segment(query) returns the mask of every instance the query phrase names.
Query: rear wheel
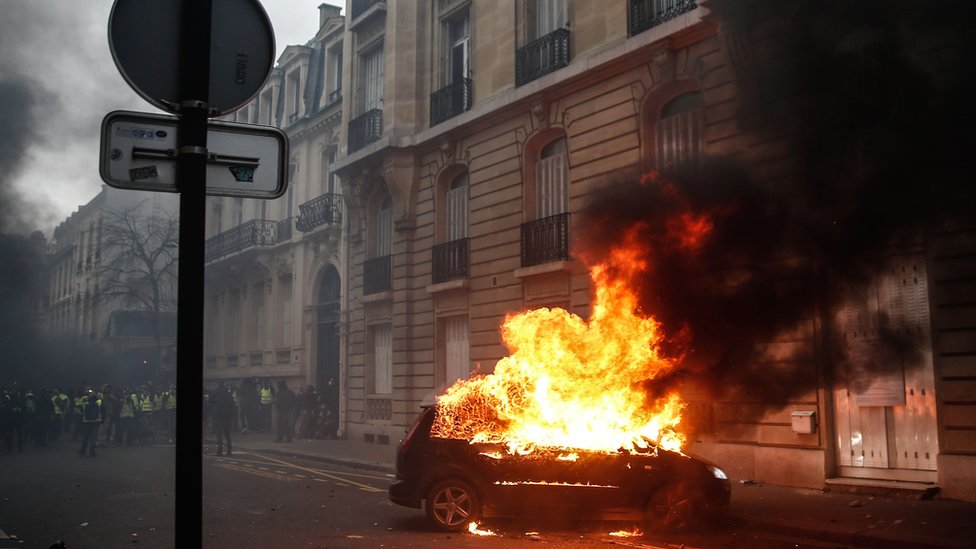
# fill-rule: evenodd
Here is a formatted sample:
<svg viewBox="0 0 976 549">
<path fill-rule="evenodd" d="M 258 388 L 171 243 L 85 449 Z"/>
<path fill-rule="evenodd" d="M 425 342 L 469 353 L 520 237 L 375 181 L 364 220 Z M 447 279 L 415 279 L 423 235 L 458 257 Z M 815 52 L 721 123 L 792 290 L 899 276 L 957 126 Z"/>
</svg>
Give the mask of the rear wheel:
<svg viewBox="0 0 976 549">
<path fill-rule="evenodd" d="M 646 505 L 644 515 L 644 526 L 646 532 L 676 532 L 684 530 L 693 524 L 698 518 L 701 506 L 695 494 L 684 483 L 668 483 L 657 489 L 650 497 Z"/>
<path fill-rule="evenodd" d="M 447 479 L 436 484 L 428 491 L 425 503 L 425 510 L 428 520 L 437 528 L 444 531 L 459 531 L 465 528 L 467 524 L 477 519 L 481 509 L 481 504 L 477 494 L 469 484 L 463 481 L 455 479 Z"/>
</svg>

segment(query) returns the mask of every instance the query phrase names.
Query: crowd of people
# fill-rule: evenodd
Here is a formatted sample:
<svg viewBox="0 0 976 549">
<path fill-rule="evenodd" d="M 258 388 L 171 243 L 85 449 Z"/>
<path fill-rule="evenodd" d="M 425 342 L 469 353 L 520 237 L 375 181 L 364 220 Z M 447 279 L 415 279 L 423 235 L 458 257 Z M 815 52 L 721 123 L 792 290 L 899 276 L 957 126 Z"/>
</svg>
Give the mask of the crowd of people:
<svg viewBox="0 0 976 549">
<path fill-rule="evenodd" d="M 94 386 L 88 385 L 65 391 L 60 388 L 22 388 L 16 384 L 0 387 L 0 449 L 3 453 L 22 452 L 27 448 L 44 446 L 67 437 L 73 442 L 82 441 L 78 453 L 84 456 L 96 456 L 96 446 L 151 444 L 161 439 L 170 442 L 176 442 L 176 386 L 154 387 L 152 383 L 132 388 L 125 386 L 114 388 L 109 384 Z"/>
<path fill-rule="evenodd" d="M 339 427 L 338 414 L 339 393 L 335 379 L 330 379 L 321 391 L 309 384 L 297 394 L 289 388 L 283 379 L 276 384 L 267 379 L 260 381 L 248 378 L 230 386 L 221 380 L 214 389 L 205 389 L 205 416 L 210 419 L 212 432 L 218 439 L 218 455 L 232 452 L 232 433 L 246 434 L 256 432 L 276 434 L 275 442 L 290 442 L 295 438 L 335 438 Z"/>
<path fill-rule="evenodd" d="M 108 445 L 128 446 L 176 441 L 177 395 L 175 385 L 155 387 L 150 383 L 138 387 L 86 386 L 65 391 L 60 388 L 23 388 L 15 384 L 0 387 L 0 453 L 21 452 L 67 438 L 79 444 L 78 454 L 85 456 L 96 456 L 96 448 Z M 248 378 L 231 385 L 219 381 L 216 387 L 204 390 L 204 421 L 208 421 L 219 441 L 218 453 L 231 452 L 231 433 L 275 433 L 275 442 L 290 442 L 295 438 L 336 438 L 338 429 L 338 387 L 334 379 L 330 379 L 321 391 L 309 384 L 297 394 L 284 381 L 258 380 Z"/>
</svg>

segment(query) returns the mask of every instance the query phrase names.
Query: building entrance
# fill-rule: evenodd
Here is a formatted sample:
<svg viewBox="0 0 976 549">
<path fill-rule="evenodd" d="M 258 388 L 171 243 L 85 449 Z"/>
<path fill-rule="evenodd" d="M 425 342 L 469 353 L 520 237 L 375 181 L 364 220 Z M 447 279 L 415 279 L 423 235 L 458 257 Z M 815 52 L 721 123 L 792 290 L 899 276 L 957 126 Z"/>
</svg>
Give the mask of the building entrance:
<svg viewBox="0 0 976 549">
<path fill-rule="evenodd" d="M 847 477 L 926 482 L 936 482 L 938 444 L 930 317 L 924 254 L 920 253 L 890 257 L 885 269 L 863 293 L 850 297 L 834 318 L 842 357 L 833 393 L 834 425 L 836 440 L 836 454 L 839 476 Z"/>
</svg>

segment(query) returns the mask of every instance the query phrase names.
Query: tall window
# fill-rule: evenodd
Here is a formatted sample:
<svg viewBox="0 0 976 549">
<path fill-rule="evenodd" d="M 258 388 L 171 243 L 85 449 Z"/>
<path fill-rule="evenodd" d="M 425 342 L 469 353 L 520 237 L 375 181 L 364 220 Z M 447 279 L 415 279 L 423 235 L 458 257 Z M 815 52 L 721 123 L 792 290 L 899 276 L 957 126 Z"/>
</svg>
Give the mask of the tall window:
<svg viewBox="0 0 976 549">
<path fill-rule="evenodd" d="M 287 94 L 286 98 L 286 111 L 288 114 L 288 122 L 294 122 L 298 117 L 300 109 L 302 92 L 301 87 L 301 79 L 300 68 L 290 72 L 287 78 L 286 89 Z"/>
<path fill-rule="evenodd" d="M 680 95 L 664 104 L 655 127 L 656 156 L 658 169 L 678 168 L 691 166 L 699 161 L 702 153 L 703 113 L 703 101 L 701 92 L 694 91 Z"/>
<path fill-rule="evenodd" d="M 529 40 L 540 38 L 568 25 L 568 13 L 566 0 L 526 0 L 526 21 L 529 32 Z"/>
<path fill-rule="evenodd" d="M 561 138 L 543 147 L 540 157 L 535 167 L 535 219 L 541 219 L 566 212 L 568 208 L 568 160 L 566 138 Z"/>
<path fill-rule="evenodd" d="M 236 356 L 239 352 L 239 332 L 241 320 L 240 309 L 241 292 L 237 287 L 228 292 L 227 298 L 224 336 L 225 348 L 225 354 L 229 356 L 234 356 L 236 361 Z"/>
<path fill-rule="evenodd" d="M 331 48 L 327 51 L 326 67 L 327 81 L 327 89 L 328 95 L 326 104 L 331 104 L 343 98 L 341 93 L 342 85 L 342 50 L 341 45 L 339 47 Z"/>
<path fill-rule="evenodd" d="M 383 97 L 384 55 L 382 43 L 361 55 L 360 74 L 360 89 L 358 94 L 359 112 L 361 114 L 373 109 L 383 109 Z"/>
<path fill-rule="evenodd" d="M 390 324 L 385 324 L 372 327 L 374 368 L 373 383 L 373 394 L 382 395 L 392 394 L 393 380 L 392 330 Z"/>
<path fill-rule="evenodd" d="M 383 257 L 392 254 L 393 216 L 392 199 L 388 195 L 383 201 L 377 213 L 376 224 L 375 257 Z"/>
<path fill-rule="evenodd" d="M 250 342 L 250 350 L 263 350 L 264 346 L 265 314 L 265 285 L 263 281 L 259 281 L 253 285 L 251 300 L 252 318 L 249 324 L 251 329 Z"/>
<path fill-rule="evenodd" d="M 445 381 L 448 386 L 458 379 L 466 379 L 470 373 L 470 352 L 468 318 L 464 316 L 447 317 L 443 321 L 444 330 L 443 334 L 445 345 Z"/>
<path fill-rule="evenodd" d="M 233 198 L 233 206 L 234 226 L 240 226 L 243 222 L 243 213 L 244 205 L 243 198 Z"/>
<path fill-rule="evenodd" d="M 470 77 L 470 29 L 468 9 L 467 8 L 445 20 L 445 35 L 447 39 L 447 44 L 444 85 L 460 82 L 462 79 Z"/>
<path fill-rule="evenodd" d="M 446 194 L 446 242 L 454 241 L 468 237 L 468 173 L 464 172 L 455 178 Z"/>
<path fill-rule="evenodd" d="M 278 292 L 277 332 L 276 342 L 276 346 L 281 347 L 286 347 L 290 345 L 291 341 L 292 317 L 291 313 L 293 296 L 293 286 L 291 273 L 278 277 L 278 283 L 279 287 Z"/>
</svg>

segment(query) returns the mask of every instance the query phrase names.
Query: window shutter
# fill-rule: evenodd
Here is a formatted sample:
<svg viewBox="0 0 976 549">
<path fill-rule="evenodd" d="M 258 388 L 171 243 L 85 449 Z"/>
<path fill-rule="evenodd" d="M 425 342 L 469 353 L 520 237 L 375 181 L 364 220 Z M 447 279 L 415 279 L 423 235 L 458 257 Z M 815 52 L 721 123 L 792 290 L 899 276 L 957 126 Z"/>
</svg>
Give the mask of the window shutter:
<svg viewBox="0 0 976 549">
<path fill-rule="evenodd" d="M 464 183 L 448 191 L 446 197 L 446 201 L 447 229 L 446 233 L 447 241 L 454 241 L 467 237 L 468 213 L 468 185 Z"/>
<path fill-rule="evenodd" d="M 377 224 L 376 257 L 382 257 L 392 254 L 392 240 L 393 224 L 392 220 L 393 214 L 392 207 L 385 207 L 380 209 L 377 216 Z"/>
<path fill-rule="evenodd" d="M 543 157 L 538 160 L 536 166 L 536 219 L 541 219 L 566 212 L 568 208 L 568 160 L 565 139 L 561 139 L 543 150 Z"/>
<path fill-rule="evenodd" d="M 392 334 L 390 325 L 384 325 L 375 327 L 374 336 L 374 394 L 380 394 L 385 395 L 392 394 Z"/>
<path fill-rule="evenodd" d="M 470 372 L 469 343 L 468 321 L 467 317 L 459 316 L 445 319 L 444 323 L 445 339 L 445 365 L 446 383 L 450 386 L 456 379 L 464 379 L 468 377 Z"/>
</svg>

